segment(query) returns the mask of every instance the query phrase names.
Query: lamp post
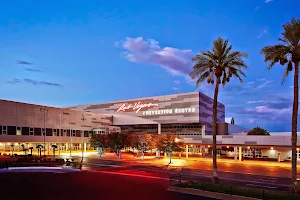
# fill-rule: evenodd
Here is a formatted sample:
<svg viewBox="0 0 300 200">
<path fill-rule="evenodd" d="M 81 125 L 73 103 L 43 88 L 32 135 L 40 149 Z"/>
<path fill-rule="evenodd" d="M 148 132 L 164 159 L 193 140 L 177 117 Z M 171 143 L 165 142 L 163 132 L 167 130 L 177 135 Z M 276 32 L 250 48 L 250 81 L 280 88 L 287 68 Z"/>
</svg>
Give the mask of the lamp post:
<svg viewBox="0 0 300 200">
<path fill-rule="evenodd" d="M 48 112 L 48 109 L 44 108 L 40 108 L 40 111 L 44 113 L 44 129 L 43 133 L 44 139 L 44 147 L 43 145 L 44 151 L 44 156 L 45 158 L 46 144 L 46 123 L 45 125 L 46 121 L 46 112 Z"/>
<path fill-rule="evenodd" d="M 82 168 L 84 153 L 84 129 L 83 124 L 84 126 L 84 121 L 86 120 L 84 116 L 84 113 L 82 113 L 82 119 L 81 117 L 82 123 L 82 128 L 81 132 L 82 138 L 82 146 L 81 144 L 82 148 L 82 153 L 81 166 Z"/>
</svg>

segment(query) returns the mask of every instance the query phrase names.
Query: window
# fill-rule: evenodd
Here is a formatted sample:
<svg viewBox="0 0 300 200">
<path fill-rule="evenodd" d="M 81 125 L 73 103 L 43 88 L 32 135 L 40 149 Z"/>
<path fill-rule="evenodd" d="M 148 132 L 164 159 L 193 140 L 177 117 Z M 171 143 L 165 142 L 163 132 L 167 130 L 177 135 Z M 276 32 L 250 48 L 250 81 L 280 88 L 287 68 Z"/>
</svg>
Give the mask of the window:
<svg viewBox="0 0 300 200">
<path fill-rule="evenodd" d="M 57 136 L 57 129 L 53 129 L 52 136 Z"/>
<path fill-rule="evenodd" d="M 16 135 L 22 135 L 22 131 L 21 127 L 16 127 Z"/>
<path fill-rule="evenodd" d="M 63 132 L 63 136 L 67 136 L 67 130 L 64 129 Z"/>
<path fill-rule="evenodd" d="M 34 135 L 34 128 L 29 128 L 29 135 Z"/>
<path fill-rule="evenodd" d="M 41 128 L 42 136 L 46 135 L 45 134 L 45 129 L 43 128 Z"/>
<path fill-rule="evenodd" d="M 72 130 L 72 136 L 75 137 L 76 135 L 76 130 Z"/>
<path fill-rule="evenodd" d="M 7 135 L 7 126 L 2 126 L 2 133 L 3 135 Z"/>
</svg>

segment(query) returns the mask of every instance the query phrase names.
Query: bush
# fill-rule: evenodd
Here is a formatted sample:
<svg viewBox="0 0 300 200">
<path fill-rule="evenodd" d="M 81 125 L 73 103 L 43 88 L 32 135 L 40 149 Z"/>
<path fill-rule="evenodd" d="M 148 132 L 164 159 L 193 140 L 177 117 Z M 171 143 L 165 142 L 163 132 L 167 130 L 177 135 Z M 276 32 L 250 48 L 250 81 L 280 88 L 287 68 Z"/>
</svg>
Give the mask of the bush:
<svg viewBox="0 0 300 200">
<path fill-rule="evenodd" d="M 222 193 L 226 194 L 242 196 L 255 198 L 262 199 L 283 200 L 281 199 L 288 200 L 299 200 L 300 196 L 299 195 L 295 195 L 293 196 L 286 192 L 275 191 L 269 190 L 265 190 L 253 188 L 239 186 L 221 185 L 223 184 L 217 185 L 216 184 L 201 182 L 203 183 L 191 183 L 193 184 L 187 183 L 181 183 L 176 186 L 188 188 L 198 189 L 206 191 Z"/>
</svg>

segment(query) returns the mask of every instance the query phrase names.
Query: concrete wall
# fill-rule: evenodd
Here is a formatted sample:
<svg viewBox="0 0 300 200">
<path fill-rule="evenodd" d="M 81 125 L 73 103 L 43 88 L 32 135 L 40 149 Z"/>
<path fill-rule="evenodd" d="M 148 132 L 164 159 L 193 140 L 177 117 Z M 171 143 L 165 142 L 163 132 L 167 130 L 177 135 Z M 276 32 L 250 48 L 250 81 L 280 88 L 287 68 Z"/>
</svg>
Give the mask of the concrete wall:
<svg viewBox="0 0 300 200">
<path fill-rule="evenodd" d="M 84 113 L 84 119 L 86 120 L 82 121 L 82 112 L 68 109 L 63 109 L 45 106 L 24 103 L 2 100 L 0 100 L 0 125 L 9 126 L 31 127 L 42 128 L 44 127 L 44 119 L 47 128 L 64 129 L 89 130 L 96 127 L 100 125 L 112 125 L 112 116 L 104 115 L 93 113 Z M 44 112 L 41 112 L 40 108 L 49 110 L 45 114 L 45 119 L 44 116 Z"/>
</svg>

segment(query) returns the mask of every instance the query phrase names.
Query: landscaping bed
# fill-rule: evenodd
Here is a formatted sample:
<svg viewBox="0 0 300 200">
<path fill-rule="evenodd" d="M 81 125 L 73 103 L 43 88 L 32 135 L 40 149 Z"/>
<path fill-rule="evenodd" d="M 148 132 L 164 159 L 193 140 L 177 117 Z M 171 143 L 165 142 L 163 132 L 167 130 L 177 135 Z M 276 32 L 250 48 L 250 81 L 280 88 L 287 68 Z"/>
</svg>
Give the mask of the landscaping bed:
<svg viewBox="0 0 300 200">
<path fill-rule="evenodd" d="M 266 190 L 251 188 L 239 186 L 223 185 L 222 184 L 216 185 L 211 183 L 199 182 L 194 183 L 188 182 L 184 183 L 181 183 L 174 186 L 185 188 L 189 188 L 212 192 L 227 194 L 232 195 L 248 197 L 267 200 L 265 199 L 274 200 L 298 200 L 300 199 L 300 195 L 291 195 L 287 192 L 274 191 L 270 190 Z"/>
</svg>

